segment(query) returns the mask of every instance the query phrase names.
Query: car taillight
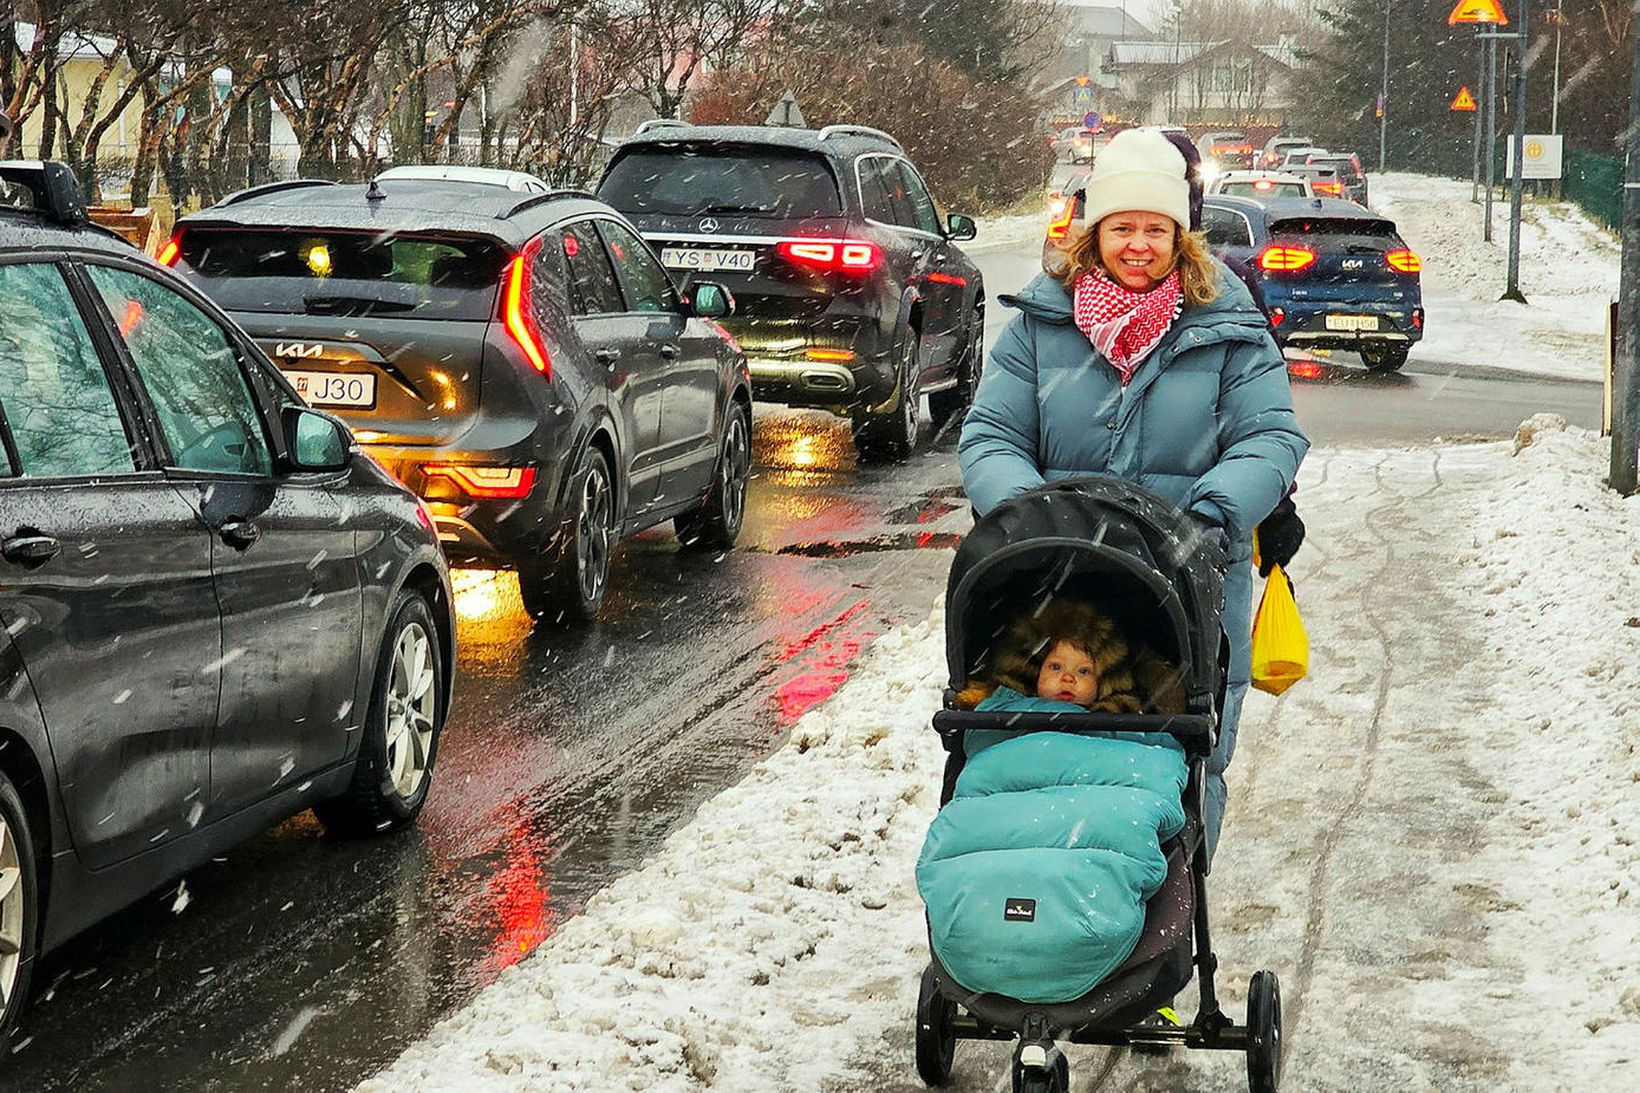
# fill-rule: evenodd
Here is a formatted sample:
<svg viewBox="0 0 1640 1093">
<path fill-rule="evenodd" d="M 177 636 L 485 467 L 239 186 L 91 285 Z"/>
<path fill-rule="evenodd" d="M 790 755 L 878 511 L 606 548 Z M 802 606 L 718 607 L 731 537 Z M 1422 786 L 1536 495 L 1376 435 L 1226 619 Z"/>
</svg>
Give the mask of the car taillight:
<svg viewBox="0 0 1640 1093">
<path fill-rule="evenodd" d="M 532 267 L 541 243 L 539 239 L 530 242 L 509 264 L 506 269 L 501 309 L 501 320 L 507 333 L 523 352 L 537 371 L 550 377 L 551 371 L 550 360 L 541 338 L 530 301 L 533 278 Z"/>
<path fill-rule="evenodd" d="M 471 497 L 479 499 L 520 499 L 528 496 L 536 480 L 537 470 L 533 467 L 507 467 L 463 465 L 427 464 L 421 468 L 428 479 L 446 479 Z"/>
<path fill-rule="evenodd" d="M 1050 220 L 1047 231 L 1047 237 L 1051 240 L 1061 240 L 1067 237 L 1075 217 L 1075 197 L 1067 196 L 1062 199 L 1062 206 Z"/>
<path fill-rule="evenodd" d="M 1258 255 L 1258 265 L 1260 269 L 1267 271 L 1289 272 L 1305 269 L 1316 261 L 1317 256 L 1315 252 L 1306 248 L 1271 245 Z"/>
<path fill-rule="evenodd" d="M 181 236 L 179 232 L 170 239 L 157 255 L 158 262 L 164 266 L 171 267 L 175 265 L 179 257 Z"/>
<path fill-rule="evenodd" d="M 1269 316 L 1272 327 L 1281 325 L 1285 317 L 1285 312 L 1283 308 L 1277 306 L 1271 308 Z"/>
<path fill-rule="evenodd" d="M 1343 187 L 1341 182 L 1315 182 L 1312 187 L 1315 192 L 1333 196 L 1341 196 Z"/>
<path fill-rule="evenodd" d="M 1413 308 L 1411 314 L 1411 321 L 1414 328 L 1421 330 L 1424 325 L 1424 310 L 1421 308 Z"/>
<path fill-rule="evenodd" d="M 1415 274 L 1421 272 L 1421 260 L 1417 254 L 1409 249 L 1401 249 L 1385 253 L 1384 257 L 1387 264 L 1392 268 L 1403 273 Z"/>
<path fill-rule="evenodd" d="M 819 270 L 852 274 L 868 274 L 882 265 L 882 250 L 876 243 L 852 240 L 788 239 L 776 243 L 776 251 L 782 257 L 795 264 Z"/>
<path fill-rule="evenodd" d="M 1275 184 L 1271 181 L 1267 179 L 1261 179 L 1254 182 L 1254 189 L 1261 191 L 1269 191 L 1273 189 Z"/>
</svg>

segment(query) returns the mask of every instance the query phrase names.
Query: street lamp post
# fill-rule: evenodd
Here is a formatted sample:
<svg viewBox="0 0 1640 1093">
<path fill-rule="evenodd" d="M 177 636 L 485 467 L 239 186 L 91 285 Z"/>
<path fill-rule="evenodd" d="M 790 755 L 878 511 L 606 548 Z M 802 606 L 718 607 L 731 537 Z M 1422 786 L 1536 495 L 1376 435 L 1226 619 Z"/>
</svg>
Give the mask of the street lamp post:
<svg viewBox="0 0 1640 1093">
<path fill-rule="evenodd" d="M 1390 49 L 1390 22 L 1391 0 L 1385 0 L 1384 10 L 1383 65 L 1381 89 L 1378 102 L 1378 111 L 1380 126 L 1380 144 L 1378 162 L 1378 168 L 1381 173 L 1386 169 L 1388 92 Z"/>
<path fill-rule="evenodd" d="M 1622 495 L 1635 493 L 1640 465 L 1640 35 L 1636 35 L 1631 84 L 1631 115 L 1626 137 L 1627 153 L 1622 208 L 1622 249 L 1618 322 L 1618 349 L 1614 360 L 1612 432 L 1609 486 Z"/>
<path fill-rule="evenodd" d="M 1551 134 L 1558 134 L 1558 112 L 1560 96 L 1561 46 L 1563 18 L 1562 0 L 1557 0 L 1555 16 L 1555 44 L 1553 78 L 1553 92 L 1551 122 Z"/>
<path fill-rule="evenodd" d="M 1516 30 L 1518 37 L 1515 45 L 1516 63 L 1512 164 L 1511 211 L 1506 289 L 1501 298 L 1524 304 L 1526 300 L 1519 286 L 1520 244 L 1523 191 L 1524 151 L 1526 128 L 1526 68 L 1528 61 L 1528 16 L 1529 0 L 1519 0 L 1519 24 Z"/>
</svg>

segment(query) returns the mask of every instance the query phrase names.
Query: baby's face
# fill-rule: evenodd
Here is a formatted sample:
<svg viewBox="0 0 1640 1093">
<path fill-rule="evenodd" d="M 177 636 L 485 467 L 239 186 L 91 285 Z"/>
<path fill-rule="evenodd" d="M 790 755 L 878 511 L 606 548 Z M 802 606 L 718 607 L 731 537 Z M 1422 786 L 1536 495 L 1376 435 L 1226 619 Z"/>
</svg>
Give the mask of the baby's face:
<svg viewBox="0 0 1640 1093">
<path fill-rule="evenodd" d="M 1049 652 L 1039 673 L 1037 694 L 1040 698 L 1069 702 L 1079 705 L 1088 705 L 1097 697 L 1098 677 L 1091 658 L 1067 642 L 1060 641 Z"/>
</svg>

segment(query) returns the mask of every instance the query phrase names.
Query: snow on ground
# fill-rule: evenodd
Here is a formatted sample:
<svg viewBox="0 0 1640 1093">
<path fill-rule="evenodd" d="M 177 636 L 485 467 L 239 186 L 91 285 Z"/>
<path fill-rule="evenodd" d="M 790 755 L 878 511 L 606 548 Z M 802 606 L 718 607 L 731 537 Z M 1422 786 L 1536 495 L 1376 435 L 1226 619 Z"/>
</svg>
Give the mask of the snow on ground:
<svg viewBox="0 0 1640 1093">
<path fill-rule="evenodd" d="M 1591 434 L 1537 418 L 1512 442 L 1396 450 L 1317 449 L 1305 465 L 1302 494 L 1311 539 L 1292 568 L 1312 639 L 1312 676 L 1279 699 L 1254 693 L 1245 714 L 1224 840 L 1210 885 L 1224 1006 L 1239 1021 L 1248 975 L 1265 966 L 1282 976 L 1290 1089 L 1548 1090 L 1628 1087 L 1640 1067 L 1640 525 L 1640 503 L 1603 490 L 1607 445 Z M 879 638 L 835 697 L 801 718 L 786 745 L 737 786 L 714 799 L 643 868 L 610 886 L 533 953 L 361 1090 L 916 1090 L 910 1021 L 926 944 L 912 866 L 936 804 L 941 754 L 928 724 L 944 671 L 939 609 L 929 620 Z M 1243 1062 L 1228 1054 L 1145 1055 L 1076 1047 L 1074 1072 L 1102 1089 L 1243 1090 Z M 1006 1089 L 1006 1046 L 960 1044 L 955 1089 Z"/>
<path fill-rule="evenodd" d="M 1423 260 L 1422 289 L 1427 311 L 1426 336 L 1413 351 L 1415 361 L 1476 363 L 1537 374 L 1594 380 L 1603 378 L 1606 303 L 1617 295 L 1621 252 L 1618 239 L 1593 222 L 1574 203 L 1527 199 L 1523 202 L 1520 286 L 1529 304 L 1498 301 L 1506 283 L 1509 212 L 1508 200 L 1494 201 L 1494 242 L 1482 241 L 1483 206 L 1470 203 L 1471 183 L 1403 173 L 1372 174 L 1371 207 L 1395 220 L 1402 236 Z"/>
<path fill-rule="evenodd" d="M 1033 243 L 1040 245 L 1045 235 L 1050 213 L 1050 202 L 1044 201 L 1040 210 L 977 219 L 976 223 L 978 231 L 974 240 L 960 244 L 964 252 L 970 253 L 1001 249 L 1010 249 Z"/>
</svg>

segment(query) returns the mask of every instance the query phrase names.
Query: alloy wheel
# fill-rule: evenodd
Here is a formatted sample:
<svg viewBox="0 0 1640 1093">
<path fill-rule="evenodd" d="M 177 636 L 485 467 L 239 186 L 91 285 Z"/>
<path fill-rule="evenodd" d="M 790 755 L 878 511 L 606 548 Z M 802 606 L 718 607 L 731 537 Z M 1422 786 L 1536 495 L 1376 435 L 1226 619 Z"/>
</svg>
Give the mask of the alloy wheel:
<svg viewBox="0 0 1640 1093">
<path fill-rule="evenodd" d="M 594 461 L 583 480 L 576 530 L 576 562 L 580 593 L 586 602 L 596 602 L 601 595 L 607 577 L 612 538 L 611 527 L 612 501 L 610 485 L 600 463 Z"/>
<path fill-rule="evenodd" d="M 738 407 L 731 413 L 719 475 L 718 487 L 722 501 L 722 516 L 726 527 L 739 530 L 744 514 L 747 494 L 751 453 L 745 413 Z"/>
<path fill-rule="evenodd" d="M 386 706 L 386 748 L 388 768 L 395 792 L 404 800 L 414 797 L 426 776 L 434 735 L 437 695 L 430 636 L 420 623 L 412 622 L 401 631 L 394 649 Z"/>
</svg>

